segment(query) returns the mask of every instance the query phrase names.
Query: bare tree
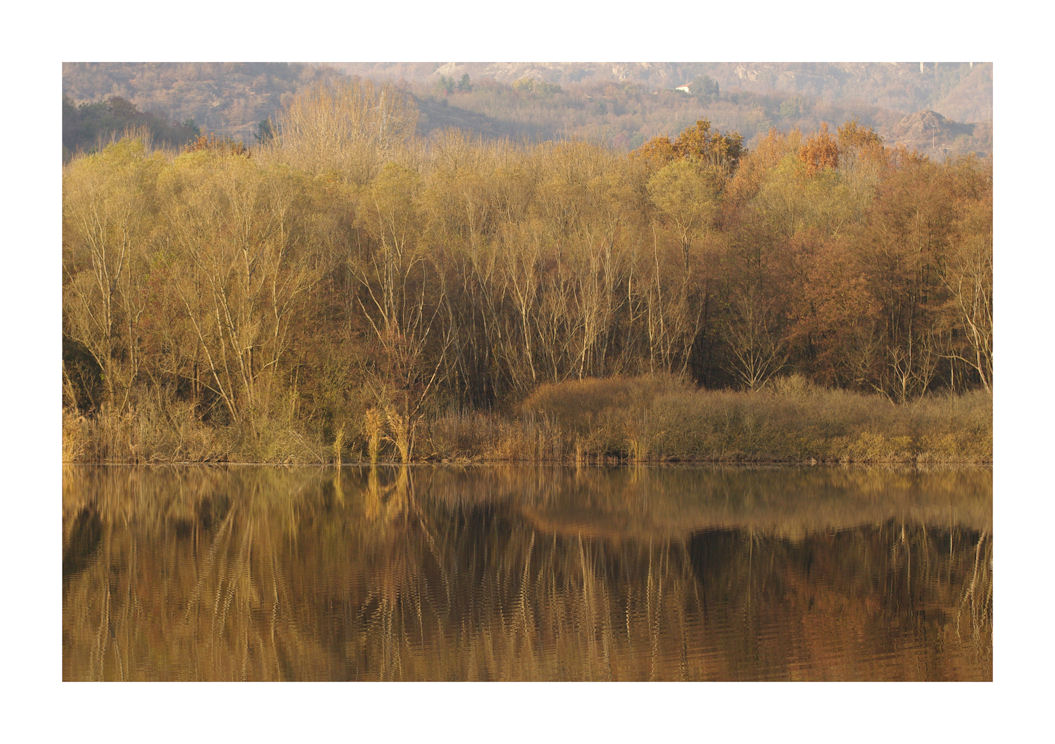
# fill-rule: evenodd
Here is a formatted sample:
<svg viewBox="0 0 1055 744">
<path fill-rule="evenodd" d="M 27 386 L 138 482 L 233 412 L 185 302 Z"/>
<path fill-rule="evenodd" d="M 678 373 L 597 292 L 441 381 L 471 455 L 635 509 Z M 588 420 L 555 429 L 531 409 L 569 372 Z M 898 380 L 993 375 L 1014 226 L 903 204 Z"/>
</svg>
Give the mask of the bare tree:
<svg viewBox="0 0 1055 744">
<path fill-rule="evenodd" d="M 389 85 L 377 85 L 369 81 L 356 79 L 340 80 L 322 81 L 294 97 L 279 116 L 274 127 L 278 135 L 264 148 L 266 154 L 315 175 L 330 174 L 362 185 L 370 180 L 384 161 L 395 151 L 406 145 L 414 135 L 418 112 L 407 95 Z"/>
<path fill-rule="evenodd" d="M 126 140 L 93 157 L 80 160 L 63 170 L 63 327 L 68 337 L 82 344 L 100 368 L 108 402 L 120 412 L 126 408 L 142 364 L 141 325 L 146 307 L 147 246 L 154 217 L 153 191 L 163 159 L 149 156 L 140 141 Z"/>
<path fill-rule="evenodd" d="M 380 356 L 373 368 L 370 385 L 378 406 L 385 413 L 392 439 L 405 463 L 411 458 L 419 422 L 444 366 L 444 358 L 452 342 L 452 332 L 447 324 L 449 313 L 442 312 L 446 290 L 439 275 L 434 271 L 421 240 L 421 222 L 416 203 L 420 186 L 419 174 L 410 166 L 389 161 L 365 190 L 360 204 L 359 223 L 363 230 L 359 244 L 349 261 L 349 269 L 361 284 L 355 300 L 379 344 Z"/>
<path fill-rule="evenodd" d="M 285 377 L 292 338 L 302 317 L 307 293 L 319 277 L 319 269 L 307 255 L 312 246 L 297 230 L 295 213 L 296 185 L 280 173 L 262 170 L 249 159 L 235 155 L 206 153 L 178 164 L 167 185 L 161 247 L 170 256 L 168 281 L 197 342 L 195 348 L 182 350 L 189 365 L 204 362 L 204 387 L 219 397 L 233 422 L 255 425 L 256 419 L 273 413 L 289 381 Z"/>
</svg>

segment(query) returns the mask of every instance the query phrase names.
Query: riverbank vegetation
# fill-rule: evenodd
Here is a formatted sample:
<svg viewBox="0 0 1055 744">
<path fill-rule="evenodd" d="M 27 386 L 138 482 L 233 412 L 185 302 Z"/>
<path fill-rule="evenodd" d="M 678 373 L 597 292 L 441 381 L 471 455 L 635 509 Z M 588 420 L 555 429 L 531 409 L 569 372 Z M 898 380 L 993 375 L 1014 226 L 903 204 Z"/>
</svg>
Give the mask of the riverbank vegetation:
<svg viewBox="0 0 1055 744">
<path fill-rule="evenodd" d="M 961 395 L 936 395 L 895 406 L 879 396 L 813 387 L 799 375 L 778 379 L 761 391 L 705 391 L 671 378 L 596 379 L 544 385 L 526 399 L 514 419 L 477 413 L 442 416 L 425 427 L 422 451 L 430 451 L 432 458 L 460 460 L 525 460 L 596 464 L 623 462 L 825 463 L 982 463 L 991 461 L 991 396 L 981 390 Z"/>
<path fill-rule="evenodd" d="M 415 134 L 416 112 L 411 100 L 394 88 L 353 81 L 321 84 L 293 99 L 255 147 L 204 136 L 177 153 L 151 149 L 133 138 L 71 161 L 63 170 L 63 457 L 75 461 L 311 461 L 457 459 L 809 461 L 988 461 L 992 450 L 992 163 L 970 158 L 937 163 L 910 151 L 886 147 L 874 133 L 850 121 L 832 131 L 773 133 L 749 152 L 736 132 L 718 132 L 703 120 L 676 137 L 652 140 L 628 156 L 579 142 L 485 143 L 450 131 L 425 140 Z"/>
</svg>

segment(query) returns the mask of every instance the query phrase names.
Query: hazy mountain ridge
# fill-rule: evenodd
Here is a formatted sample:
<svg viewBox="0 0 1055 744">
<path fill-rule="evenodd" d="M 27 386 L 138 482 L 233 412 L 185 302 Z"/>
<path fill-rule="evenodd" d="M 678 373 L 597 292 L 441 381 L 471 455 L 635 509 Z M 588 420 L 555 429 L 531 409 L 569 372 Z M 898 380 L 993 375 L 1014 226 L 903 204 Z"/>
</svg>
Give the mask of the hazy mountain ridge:
<svg viewBox="0 0 1055 744">
<path fill-rule="evenodd" d="M 991 120 L 992 65 L 988 63 L 712 63 L 615 62 L 593 63 L 524 62 L 469 63 L 448 62 L 444 63 L 323 63 L 350 74 L 420 83 L 432 81 L 442 75 L 457 78 L 467 73 L 471 78 L 489 78 L 509 84 L 525 78 L 536 79 L 559 85 L 606 82 L 629 82 L 661 88 L 676 88 L 704 74 L 712 78 L 724 89 L 734 89 L 763 94 L 807 94 L 828 102 L 858 100 L 866 104 L 908 113 L 930 108 L 948 117 L 969 121 Z M 958 94 L 971 100 L 952 100 L 949 105 L 960 106 L 960 110 L 943 110 L 941 102 L 967 80 L 973 81 Z M 977 118 L 963 119 L 964 111 L 972 112 Z"/>
<path fill-rule="evenodd" d="M 980 65 L 975 64 L 971 72 L 934 106 L 934 110 L 953 120 L 967 122 L 987 122 L 991 125 L 993 117 L 993 68 L 992 64 Z"/>
<path fill-rule="evenodd" d="M 669 116 L 666 122 L 651 121 L 654 129 L 608 140 L 608 145 L 631 147 L 656 135 L 672 135 L 696 118 L 708 118 L 719 127 L 739 130 L 750 143 L 770 128 L 811 130 L 824 121 L 835 126 L 850 118 L 872 127 L 889 143 L 915 148 L 932 157 L 973 153 L 984 155 L 992 152 L 992 63 L 749 63 L 705 63 L 610 62 L 596 63 L 520 62 L 408 63 L 330 63 L 333 68 L 352 74 L 417 86 L 435 85 L 442 80 L 493 81 L 514 87 L 525 81 L 535 80 L 561 87 L 591 100 L 605 97 L 601 88 L 615 84 L 642 87 L 642 94 L 660 95 L 686 85 L 691 95 L 702 81 L 711 80 L 722 94 L 707 99 L 694 115 Z M 485 110 L 458 94 L 450 102 L 494 117 L 494 106 Z M 612 126 L 611 116 L 601 115 L 598 126 Z M 668 99 L 672 107 L 685 102 Z M 927 114 L 940 115 L 940 122 Z"/>
<path fill-rule="evenodd" d="M 990 123 L 966 124 L 952 121 L 935 111 L 922 111 L 903 117 L 891 130 L 890 139 L 913 149 L 924 151 L 937 149 L 939 143 L 965 141 L 979 137 L 988 137 L 991 142 L 992 128 Z"/>
<path fill-rule="evenodd" d="M 239 139 L 251 144 L 260 121 L 273 116 L 297 90 L 318 80 L 337 75 L 335 71 L 312 65 L 277 63 L 63 63 L 63 94 L 77 104 L 92 103 L 113 97 L 123 98 L 141 110 L 177 123 L 192 120 L 201 130 Z"/>
<path fill-rule="evenodd" d="M 625 151 L 659 135 L 673 135 L 703 117 L 720 129 L 741 131 L 749 145 L 771 129 L 813 131 L 824 121 L 834 127 L 851 118 L 875 129 L 889 144 L 903 144 L 938 158 L 951 154 L 992 152 L 992 65 L 963 63 L 665 63 L 449 62 L 445 63 L 330 63 L 308 64 L 256 63 L 68 63 L 63 65 L 63 92 L 75 103 L 97 102 L 118 95 L 143 110 L 174 122 L 193 122 L 202 130 L 252 143 L 260 121 L 273 117 L 297 90 L 327 77 L 344 74 L 397 83 L 413 96 L 421 114 L 418 130 L 424 135 L 442 128 L 458 128 L 491 139 L 587 139 Z M 905 117 L 927 112 L 939 115 L 914 124 Z M 674 90 L 688 85 L 688 93 Z"/>
</svg>

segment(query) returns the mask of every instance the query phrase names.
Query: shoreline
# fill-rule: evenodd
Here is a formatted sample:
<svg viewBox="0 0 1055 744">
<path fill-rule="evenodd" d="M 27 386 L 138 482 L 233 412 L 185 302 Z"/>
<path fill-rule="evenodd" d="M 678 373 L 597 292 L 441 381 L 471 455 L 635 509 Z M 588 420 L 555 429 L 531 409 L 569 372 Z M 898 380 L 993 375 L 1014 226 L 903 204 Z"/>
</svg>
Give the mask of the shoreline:
<svg viewBox="0 0 1055 744">
<path fill-rule="evenodd" d="M 692 460 L 593 462 L 578 463 L 554 460 L 516 460 L 477 459 L 473 460 L 417 460 L 407 463 L 384 461 L 373 463 L 367 461 L 321 462 L 196 461 L 116 461 L 62 460 L 62 467 L 159 467 L 274 468 L 299 469 L 313 468 L 348 469 L 439 468 L 538 467 L 594 470 L 677 469 L 716 468 L 745 469 L 870 468 L 921 470 L 928 468 L 994 468 L 993 460 L 891 461 L 831 461 L 800 462 L 765 460 Z"/>
<path fill-rule="evenodd" d="M 374 409 L 347 412 L 339 424 L 315 426 L 308 420 L 290 421 L 276 427 L 214 426 L 198 420 L 174 429 L 129 411 L 116 417 L 105 412 L 91 417 L 63 410 L 63 462 L 165 463 L 307 465 L 355 463 L 550 463 L 572 466 L 629 467 L 674 464 L 816 465 L 829 464 L 901 465 L 950 464 L 992 465 L 993 451 L 992 395 L 981 390 L 954 396 L 935 396 L 893 405 L 878 396 L 813 386 L 801 381 L 784 389 L 743 392 L 698 389 L 677 378 L 657 376 L 595 378 L 542 385 L 510 411 L 438 409 L 411 419 L 383 417 Z"/>
</svg>

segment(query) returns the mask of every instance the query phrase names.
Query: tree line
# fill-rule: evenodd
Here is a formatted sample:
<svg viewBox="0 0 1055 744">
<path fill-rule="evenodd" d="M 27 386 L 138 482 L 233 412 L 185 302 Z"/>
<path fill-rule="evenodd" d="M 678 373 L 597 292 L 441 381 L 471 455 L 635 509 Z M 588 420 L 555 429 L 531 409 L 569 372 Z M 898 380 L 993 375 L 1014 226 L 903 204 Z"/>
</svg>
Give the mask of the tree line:
<svg viewBox="0 0 1055 744">
<path fill-rule="evenodd" d="M 887 147 L 874 132 L 853 122 L 808 133 L 774 131 L 749 151 L 740 136 L 700 121 L 674 138 L 657 138 L 627 155 L 581 142 L 489 143 L 452 131 L 424 139 L 415 134 L 417 112 L 407 95 L 391 87 L 354 80 L 322 83 L 294 97 L 271 126 L 272 136 L 251 148 L 203 137 L 177 155 L 129 138 L 67 164 L 63 173 L 63 332 L 64 408 L 89 420 L 147 420 L 183 434 L 216 427 L 238 432 L 245 449 L 275 447 L 275 433 L 307 443 L 333 442 L 339 453 L 346 436 L 390 441 L 407 460 L 419 422 L 441 410 L 509 410 L 543 383 L 646 373 L 670 373 L 707 388 L 759 389 L 778 376 L 795 372 L 820 385 L 879 393 L 899 403 L 939 390 L 963 391 L 992 385 L 992 178 L 990 161 L 968 158 L 938 163 L 909 150 Z"/>
</svg>

